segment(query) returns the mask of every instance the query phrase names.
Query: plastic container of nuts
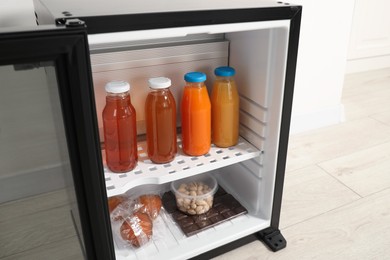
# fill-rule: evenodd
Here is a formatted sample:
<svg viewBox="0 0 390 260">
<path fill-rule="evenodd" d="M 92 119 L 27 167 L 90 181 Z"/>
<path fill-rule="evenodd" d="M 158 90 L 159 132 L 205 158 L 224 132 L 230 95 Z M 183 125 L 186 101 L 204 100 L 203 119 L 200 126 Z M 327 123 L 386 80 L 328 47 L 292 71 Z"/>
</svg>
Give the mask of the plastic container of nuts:
<svg viewBox="0 0 390 260">
<path fill-rule="evenodd" d="M 218 185 L 216 180 L 213 176 L 209 175 L 201 175 L 199 176 L 195 176 L 184 179 L 178 180 L 171 183 L 171 187 L 172 191 L 175 195 L 176 199 L 176 203 L 179 210 L 187 214 L 192 215 L 198 215 L 206 213 L 212 207 L 213 203 L 214 194 L 216 193 Z"/>
</svg>

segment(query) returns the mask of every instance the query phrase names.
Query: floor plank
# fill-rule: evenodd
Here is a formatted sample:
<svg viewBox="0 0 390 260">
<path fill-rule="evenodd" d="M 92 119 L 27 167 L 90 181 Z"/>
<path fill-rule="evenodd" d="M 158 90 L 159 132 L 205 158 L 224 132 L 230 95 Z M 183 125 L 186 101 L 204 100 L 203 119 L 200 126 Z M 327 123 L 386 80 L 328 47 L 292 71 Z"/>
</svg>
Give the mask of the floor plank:
<svg viewBox="0 0 390 260">
<path fill-rule="evenodd" d="M 377 95 L 371 91 L 367 91 L 367 94 L 363 96 L 354 96 L 344 100 L 343 102 L 345 115 L 346 120 L 351 120 L 355 119 L 369 116 L 375 114 L 381 113 L 387 111 L 389 108 L 390 92 L 390 88 L 388 88 L 384 91 L 381 91 L 381 95 Z"/>
<path fill-rule="evenodd" d="M 381 122 L 387 125 L 390 125 L 390 110 L 387 110 L 387 111 L 380 113 L 372 115 L 370 117 L 379 121 L 380 122 Z M 390 108 L 390 102 L 388 107 Z"/>
<path fill-rule="evenodd" d="M 386 142 L 390 141 L 390 126 L 384 124 L 370 118 L 364 118 L 316 130 L 310 131 L 306 133 L 294 135 L 290 139 L 287 162 L 287 170 L 290 171 L 342 156 Z"/>
<path fill-rule="evenodd" d="M 385 68 L 383 69 L 375 70 L 358 73 L 348 74 L 345 75 L 343 87 L 343 99 L 358 95 L 363 96 L 367 94 L 367 90 L 371 90 L 374 93 L 379 93 L 383 90 L 385 90 L 389 87 L 382 83 L 388 83 L 390 80 L 390 68 Z"/>
<path fill-rule="evenodd" d="M 65 189 L 61 189 L 56 191 L 42 194 L 35 196 L 0 204 L 0 222 L 17 217 L 28 215 L 54 208 L 67 205 L 69 202 Z"/>
<path fill-rule="evenodd" d="M 47 260 L 80 260 L 84 259 L 77 236 L 73 236 L 62 240 L 41 246 L 16 254 L 0 259 L 3 260 Z"/>
<path fill-rule="evenodd" d="M 318 164 L 325 170 L 343 183 L 362 196 L 366 196 L 390 187 L 390 142 L 389 142 L 367 149 L 362 150 L 328 161 Z"/>
<path fill-rule="evenodd" d="M 245 260 L 284 259 L 288 260 L 297 259 L 337 260 L 356 259 L 372 260 L 377 259 L 387 259 L 390 255 L 390 202 L 390 188 L 383 191 L 351 203 L 337 209 L 318 216 L 299 224 L 283 229 L 282 232 L 288 243 L 286 248 L 276 253 L 274 253 L 266 249 L 261 242 L 256 241 L 240 248 L 234 251 L 215 258 L 215 260 L 233 260 L 240 259 Z"/>
<path fill-rule="evenodd" d="M 76 236 L 76 232 L 74 228 L 70 213 L 70 209 L 67 205 L 56 208 L 38 212 L 33 214 L 17 217 L 0 222 L 0 228 L 1 232 L 0 241 L 0 258 L 3 257 L 12 255 L 50 243 L 71 237 Z"/>
<path fill-rule="evenodd" d="M 280 225 L 283 228 L 306 220 L 310 218 L 324 213 L 341 206 L 361 198 L 361 197 L 339 182 L 334 178 L 330 176 L 317 166 L 310 166 L 306 168 L 287 173 L 285 183 L 283 197 L 282 209 Z"/>
</svg>

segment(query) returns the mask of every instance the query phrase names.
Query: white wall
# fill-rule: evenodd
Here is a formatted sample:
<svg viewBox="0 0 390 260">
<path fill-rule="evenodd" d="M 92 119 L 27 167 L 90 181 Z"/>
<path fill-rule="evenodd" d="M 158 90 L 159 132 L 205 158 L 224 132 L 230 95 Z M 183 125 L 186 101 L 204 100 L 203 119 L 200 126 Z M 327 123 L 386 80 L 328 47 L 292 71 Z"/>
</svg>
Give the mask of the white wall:
<svg viewBox="0 0 390 260">
<path fill-rule="evenodd" d="M 347 69 L 347 73 L 353 73 L 370 70 L 386 68 L 390 67 L 390 15 L 388 14 L 390 7 L 390 0 L 356 0 L 353 18 L 353 23 L 351 31 L 351 36 L 348 55 Z"/>
<path fill-rule="evenodd" d="M 293 0 L 294 4 L 299 4 L 303 6 L 303 10 L 297 68 L 291 127 L 291 132 L 295 133 L 341 122 L 343 119 L 343 107 L 341 103 L 341 98 L 344 76 L 349 38 L 354 4 L 354 0 L 345 0 L 343 1 L 331 0 L 325 2 L 317 0 Z"/>
<path fill-rule="evenodd" d="M 24 26 L 35 25 L 35 18 L 33 8 L 33 4 L 32 0 L 0 0 L 0 27 Z"/>
</svg>

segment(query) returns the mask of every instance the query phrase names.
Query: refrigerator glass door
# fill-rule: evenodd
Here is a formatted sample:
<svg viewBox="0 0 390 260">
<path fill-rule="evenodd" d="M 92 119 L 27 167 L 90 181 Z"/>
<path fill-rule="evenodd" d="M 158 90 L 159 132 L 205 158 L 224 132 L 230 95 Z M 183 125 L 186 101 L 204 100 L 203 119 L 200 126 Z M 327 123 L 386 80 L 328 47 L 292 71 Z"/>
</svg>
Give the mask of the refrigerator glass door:
<svg viewBox="0 0 390 260">
<path fill-rule="evenodd" d="M 92 100 L 89 59 L 85 33 L 83 29 L 58 29 L 52 27 L 46 30 L 29 30 L 11 33 L 0 31 L 0 200 L 0 258 L 25 259 L 56 259 L 60 257 L 70 259 L 113 259 L 112 249 L 111 232 L 107 219 L 106 196 L 103 182 L 96 129 L 96 114 Z"/>
<path fill-rule="evenodd" d="M 0 66 L 0 74 L 2 85 L 0 92 L 0 116 L 1 124 L 0 159 L 2 167 L 0 171 L 1 185 L 0 207 L 5 216 L 2 217 L 2 238 L 8 240 L 1 244 L 0 257 L 14 256 L 21 257 L 28 254 L 35 259 L 42 259 L 41 252 L 37 247 L 55 248 L 64 255 L 82 258 L 83 252 L 73 221 L 79 222 L 78 212 L 72 211 L 74 201 L 74 187 L 64 179 L 71 176 L 71 170 L 59 99 L 57 79 L 53 62 L 48 62 L 44 64 L 4 65 Z"/>
</svg>

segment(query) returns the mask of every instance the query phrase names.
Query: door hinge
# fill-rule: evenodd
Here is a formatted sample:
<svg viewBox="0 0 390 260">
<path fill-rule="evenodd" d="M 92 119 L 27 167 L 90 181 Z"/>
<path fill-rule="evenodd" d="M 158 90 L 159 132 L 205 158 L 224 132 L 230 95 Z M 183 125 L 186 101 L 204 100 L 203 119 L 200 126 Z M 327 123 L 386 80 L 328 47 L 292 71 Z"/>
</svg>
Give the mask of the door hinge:
<svg viewBox="0 0 390 260">
<path fill-rule="evenodd" d="M 265 244 L 274 252 L 278 251 L 286 247 L 287 243 L 287 242 L 281 233 L 280 230 L 275 228 L 269 227 L 259 232 L 260 239 L 262 240 L 264 244 Z"/>
<path fill-rule="evenodd" d="M 75 18 L 70 18 L 72 19 L 66 19 L 65 24 L 66 27 L 83 27 L 85 26 L 85 22 L 79 19 Z"/>
</svg>

